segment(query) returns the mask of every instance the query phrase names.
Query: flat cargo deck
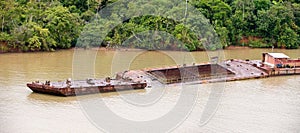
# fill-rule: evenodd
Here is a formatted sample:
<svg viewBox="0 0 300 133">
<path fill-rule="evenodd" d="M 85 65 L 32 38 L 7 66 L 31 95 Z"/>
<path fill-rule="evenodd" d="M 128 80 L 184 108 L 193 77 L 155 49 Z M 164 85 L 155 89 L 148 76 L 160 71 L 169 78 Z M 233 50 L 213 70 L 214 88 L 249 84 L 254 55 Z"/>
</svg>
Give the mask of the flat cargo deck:
<svg viewBox="0 0 300 133">
<path fill-rule="evenodd" d="M 211 63 L 203 64 L 195 64 L 191 66 L 177 67 L 159 68 L 147 70 L 145 71 L 157 80 L 164 84 L 183 83 L 191 82 L 192 83 L 198 83 L 200 84 L 205 83 L 224 82 L 240 80 L 260 78 L 264 78 L 269 76 L 268 73 L 259 67 L 260 62 L 255 60 L 248 61 L 244 60 L 229 60 L 216 64 L 209 64 Z"/>
<path fill-rule="evenodd" d="M 111 80 L 108 82 L 104 80 L 98 80 L 94 79 L 96 80 L 80 80 L 69 82 L 54 82 L 50 83 L 50 81 L 46 81 L 46 83 L 35 82 L 29 83 L 26 85 L 34 92 L 48 94 L 62 96 L 71 96 L 89 94 L 98 93 L 111 92 L 129 90 L 140 89 L 144 89 L 147 85 L 147 83 L 143 81 L 137 82 L 128 81 L 116 80 Z"/>
</svg>

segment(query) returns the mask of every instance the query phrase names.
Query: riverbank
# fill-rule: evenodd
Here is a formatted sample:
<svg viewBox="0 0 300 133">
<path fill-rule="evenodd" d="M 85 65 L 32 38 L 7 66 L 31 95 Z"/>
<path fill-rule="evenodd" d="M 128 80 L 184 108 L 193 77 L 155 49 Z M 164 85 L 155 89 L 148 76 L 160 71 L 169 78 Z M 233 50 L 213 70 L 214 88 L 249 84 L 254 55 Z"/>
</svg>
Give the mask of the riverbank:
<svg viewBox="0 0 300 133">
<path fill-rule="evenodd" d="M 86 48 L 82 48 L 74 47 L 66 49 L 58 49 L 50 51 L 44 51 L 40 50 L 32 51 L 23 51 L 20 49 L 14 48 L 16 49 L 9 49 L 4 51 L 3 49 L 7 49 L 2 47 L 6 47 L 2 45 L 0 45 L 0 54 L 15 53 L 35 53 L 48 52 L 52 52 L 74 50 L 87 50 L 85 49 L 91 50 L 108 51 L 137 51 L 144 50 L 146 49 L 129 48 L 116 48 L 98 47 Z M 223 49 L 224 50 L 240 50 L 257 49 L 264 49 L 266 50 L 271 48 L 252 48 L 248 46 L 229 46 Z M 289 49 L 279 48 L 274 48 L 274 50 L 291 50 Z M 198 50 L 194 51 L 189 51 L 192 52 L 196 52 L 207 51 L 205 50 Z M 177 50 L 161 50 L 164 51 L 179 51 Z M 291 49 L 292 50 L 300 50 L 298 49 Z M 156 51 L 154 50 L 147 50 L 150 51 Z"/>
<path fill-rule="evenodd" d="M 229 46 L 224 49 L 229 50 L 233 50 L 246 49 L 254 49 L 256 48 L 252 48 L 248 46 Z M 269 48 L 264 48 L 267 49 Z"/>
</svg>

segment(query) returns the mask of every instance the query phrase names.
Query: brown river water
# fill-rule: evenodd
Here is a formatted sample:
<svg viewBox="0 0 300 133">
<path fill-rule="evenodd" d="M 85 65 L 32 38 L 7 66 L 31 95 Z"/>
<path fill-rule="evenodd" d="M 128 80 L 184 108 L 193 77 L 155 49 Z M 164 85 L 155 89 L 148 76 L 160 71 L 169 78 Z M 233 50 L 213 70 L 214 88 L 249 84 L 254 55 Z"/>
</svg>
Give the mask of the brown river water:
<svg viewBox="0 0 300 133">
<path fill-rule="evenodd" d="M 112 51 L 102 50 L 98 51 L 70 50 L 65 51 L 34 53 L 13 53 L 0 55 L 0 132 L 4 133 L 9 132 L 124 132 L 163 132 L 167 131 L 176 132 L 300 132 L 300 75 L 274 77 L 263 79 L 250 80 L 211 84 L 181 84 L 165 86 L 160 86 L 153 83 L 152 87 L 142 90 L 89 95 L 72 97 L 60 97 L 34 93 L 26 87 L 26 83 L 38 80 L 42 81 L 49 80 L 53 81 L 64 80 L 70 77 L 76 79 L 84 79 L 88 77 L 99 78 L 111 76 L 118 71 L 128 69 L 138 69 L 169 66 L 187 63 L 185 64 L 209 62 L 207 52 L 180 52 L 136 51 L 132 50 Z M 261 59 L 261 52 L 271 52 L 271 49 L 237 49 L 233 50 L 223 50 L 225 59 Z M 293 58 L 300 58 L 300 50 L 275 50 L 273 52 L 282 52 Z M 177 108 L 176 104 L 179 103 L 181 97 L 185 97 L 186 101 Z M 115 116 L 107 115 L 106 109 Z M 172 121 L 181 120 L 174 124 Z M 139 98 L 131 98 L 135 95 Z M 161 118 L 167 118 L 157 122 Z M 119 117 L 123 120 L 118 121 Z M 216 89 L 214 93 L 212 88 Z"/>
</svg>

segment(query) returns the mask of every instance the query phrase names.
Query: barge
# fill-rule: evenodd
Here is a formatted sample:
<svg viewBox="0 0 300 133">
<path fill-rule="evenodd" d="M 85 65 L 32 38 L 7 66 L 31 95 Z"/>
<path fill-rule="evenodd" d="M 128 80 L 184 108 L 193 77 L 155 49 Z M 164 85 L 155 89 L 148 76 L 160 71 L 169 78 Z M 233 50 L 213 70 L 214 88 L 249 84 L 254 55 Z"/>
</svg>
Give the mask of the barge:
<svg viewBox="0 0 300 133">
<path fill-rule="evenodd" d="M 190 82 L 202 84 L 203 83 L 226 82 L 251 79 L 265 78 L 274 76 L 293 75 L 300 75 L 300 59 L 291 59 L 286 55 L 282 53 L 262 53 L 262 60 L 249 60 L 233 59 L 227 60 L 219 63 L 211 64 L 213 63 L 199 64 L 194 64 L 190 66 L 182 65 L 184 66 L 179 66 L 164 68 L 149 69 L 145 71 L 155 79 L 164 84 L 183 83 Z"/>
<path fill-rule="evenodd" d="M 71 79 L 67 79 L 66 82 L 54 82 L 46 81 L 46 83 L 42 83 L 38 81 L 32 82 L 33 83 L 28 83 L 27 86 L 28 87 L 34 92 L 39 93 L 48 94 L 60 96 L 71 96 L 89 94 L 100 93 L 111 92 L 128 90 L 143 89 L 148 85 L 145 81 L 134 82 L 129 80 L 128 81 L 122 80 L 118 80 L 107 78 L 105 80 L 99 79 L 93 79 L 81 80 L 71 81 Z"/>
<path fill-rule="evenodd" d="M 163 68 L 155 68 L 140 70 L 135 70 L 125 71 L 117 73 L 116 78 L 114 79 L 107 78 L 102 80 L 92 79 L 73 81 L 69 79 L 64 82 L 56 82 L 50 83 L 50 81 L 45 81 L 47 83 L 33 82 L 26 85 L 34 92 L 41 93 L 64 96 L 71 96 L 87 94 L 119 91 L 126 90 L 143 89 L 148 86 L 151 87 L 150 82 L 157 81 L 161 84 L 168 84 L 185 83 L 189 82 L 198 84 L 220 82 L 226 82 L 233 81 L 250 79 L 265 78 L 273 76 L 286 75 L 293 75 L 300 74 L 300 59 L 296 59 L 292 60 L 284 54 L 280 53 L 263 53 L 262 60 L 245 60 L 231 59 L 219 63 L 193 64 L 189 66 L 185 64 L 182 66 L 175 66 Z"/>
</svg>

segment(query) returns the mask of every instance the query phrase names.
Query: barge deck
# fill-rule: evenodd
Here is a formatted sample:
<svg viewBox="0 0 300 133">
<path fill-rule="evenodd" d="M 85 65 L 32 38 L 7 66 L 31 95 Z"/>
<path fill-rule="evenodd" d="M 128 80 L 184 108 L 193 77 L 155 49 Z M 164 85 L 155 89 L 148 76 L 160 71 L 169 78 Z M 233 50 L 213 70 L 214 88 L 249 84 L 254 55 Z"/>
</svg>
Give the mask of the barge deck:
<svg viewBox="0 0 300 133">
<path fill-rule="evenodd" d="M 124 81 L 120 80 L 111 80 L 108 82 L 104 80 L 96 79 L 90 79 L 86 80 L 80 80 L 74 81 L 68 80 L 65 82 L 56 82 L 50 83 L 50 81 L 46 81 L 46 83 L 41 83 L 38 81 L 26 84 L 33 92 L 48 94 L 60 96 L 71 96 L 89 94 L 100 93 L 111 92 L 129 90 L 140 89 L 144 89 L 147 85 L 147 83 L 143 81 L 141 82 Z"/>
<path fill-rule="evenodd" d="M 264 61 L 269 59 L 266 54 L 263 54 L 263 60 L 241 60 L 233 59 L 214 64 L 209 63 L 205 64 L 194 64 L 189 66 L 185 65 L 181 66 L 176 66 L 164 68 L 159 68 L 139 70 L 133 70 L 120 72 L 116 74 L 116 79 L 112 80 L 109 78 L 97 80 L 98 79 L 91 79 L 75 81 L 68 80 L 65 82 L 55 82 L 51 83 L 48 81 L 44 84 L 45 83 L 33 82 L 26 85 L 34 92 L 56 95 L 65 96 L 71 96 L 87 94 L 120 91 L 124 90 L 143 89 L 148 85 L 149 88 L 152 82 L 157 82 L 157 81 L 161 84 L 165 84 L 188 83 L 186 82 L 201 84 L 206 83 L 225 82 L 250 79 L 265 78 L 273 76 L 288 75 L 293 75 L 300 74 L 300 59 L 296 60 L 283 60 L 279 62 L 278 60 L 280 57 L 274 59 L 275 63 L 284 63 L 282 64 L 277 64 L 270 66 L 265 64 L 271 64 Z M 273 66 L 287 66 L 278 68 Z M 272 54 L 275 55 L 282 55 L 280 54 Z M 294 66 L 290 66 L 294 64 Z"/>
</svg>

